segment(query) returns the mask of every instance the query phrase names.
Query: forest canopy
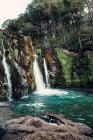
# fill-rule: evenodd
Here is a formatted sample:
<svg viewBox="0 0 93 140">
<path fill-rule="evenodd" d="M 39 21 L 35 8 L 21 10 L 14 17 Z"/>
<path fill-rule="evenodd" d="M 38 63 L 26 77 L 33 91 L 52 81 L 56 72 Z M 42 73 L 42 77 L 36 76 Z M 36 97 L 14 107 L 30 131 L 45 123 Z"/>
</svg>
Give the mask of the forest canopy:
<svg viewBox="0 0 93 140">
<path fill-rule="evenodd" d="M 24 35 L 28 35 L 32 38 L 34 43 L 39 44 L 43 44 L 44 36 L 48 36 L 47 37 L 50 43 L 50 46 L 55 47 L 65 48 L 69 50 L 77 52 L 85 48 L 87 48 L 92 49 L 93 41 L 93 14 L 92 16 L 93 10 L 93 1 L 91 0 L 44 0 L 33 0 L 33 2 L 28 5 L 25 12 L 21 14 L 20 14 L 18 18 L 13 20 L 10 19 L 4 22 L 2 26 L 4 28 L 10 31 L 18 33 L 22 33 Z"/>
</svg>

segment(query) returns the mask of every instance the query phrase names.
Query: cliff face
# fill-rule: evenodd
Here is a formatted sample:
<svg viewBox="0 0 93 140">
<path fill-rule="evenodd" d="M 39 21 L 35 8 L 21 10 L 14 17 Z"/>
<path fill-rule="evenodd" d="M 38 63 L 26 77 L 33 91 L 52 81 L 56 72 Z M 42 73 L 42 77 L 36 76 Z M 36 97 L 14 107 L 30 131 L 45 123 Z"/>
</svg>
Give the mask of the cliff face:
<svg viewBox="0 0 93 140">
<path fill-rule="evenodd" d="M 56 56 L 54 51 L 51 49 L 51 50 L 47 48 L 48 49 L 45 49 L 43 53 L 47 63 L 48 69 L 49 70 L 50 80 L 52 87 L 55 87 L 61 83 L 61 82 L 58 76 L 60 75 L 61 77 L 60 71 L 60 67 L 61 69 L 59 62 L 59 61 Z"/>
<path fill-rule="evenodd" d="M 5 57 L 7 65 L 8 65 L 10 74 L 10 78 L 12 85 L 12 98 L 18 99 L 22 97 L 23 95 L 28 93 L 29 90 L 33 90 L 34 86 L 33 68 L 33 58 L 34 53 L 32 49 L 32 42 L 30 38 L 31 37 L 25 37 L 11 33 L 12 34 L 5 32 L 7 31 L 0 31 L 0 99 L 2 100 L 6 98 L 8 90 L 7 76 L 5 70 L 3 62 L 4 57 Z M 5 50 L 5 55 L 4 53 Z"/>
<path fill-rule="evenodd" d="M 0 30 L 0 35 L 0 100 L 7 100 L 9 86 L 9 82 L 11 82 L 11 86 L 12 98 L 16 99 L 20 99 L 22 96 L 26 95 L 35 88 L 35 84 L 33 68 L 34 54 L 33 48 L 32 45 L 32 41 L 30 37 L 26 37 L 5 31 Z M 81 54 L 76 54 L 63 49 L 57 48 L 53 49 L 45 48 L 44 49 L 40 49 L 41 54 L 38 55 L 38 60 L 40 60 L 40 64 L 39 65 L 41 69 L 43 77 L 45 75 L 44 72 L 44 68 L 42 63 L 43 61 L 43 57 L 45 57 L 47 64 L 48 70 L 50 77 L 51 86 L 54 88 L 59 87 L 93 87 L 93 52 L 88 50 L 84 50 Z M 6 74 L 7 69 L 8 71 L 8 75 Z"/>
<path fill-rule="evenodd" d="M 53 85 L 63 87 L 65 86 L 68 87 L 93 87 L 93 52 L 91 51 L 87 51 L 87 50 L 80 54 L 75 54 L 77 53 L 70 52 L 66 50 L 58 48 L 53 49 L 55 50 L 44 49 L 45 53 L 44 54 L 47 61 L 47 63 L 49 67 L 49 71 L 51 79 L 52 87 Z"/>
</svg>

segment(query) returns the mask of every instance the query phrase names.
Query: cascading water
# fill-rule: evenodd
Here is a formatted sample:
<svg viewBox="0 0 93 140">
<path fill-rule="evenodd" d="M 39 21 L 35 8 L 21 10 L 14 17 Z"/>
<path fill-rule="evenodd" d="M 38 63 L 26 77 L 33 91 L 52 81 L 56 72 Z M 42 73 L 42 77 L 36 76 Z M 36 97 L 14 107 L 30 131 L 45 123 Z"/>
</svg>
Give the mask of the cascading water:
<svg viewBox="0 0 93 140">
<path fill-rule="evenodd" d="M 45 73 L 46 83 L 46 87 L 49 88 L 50 88 L 51 84 L 50 86 L 50 79 L 48 71 L 46 61 L 44 57 L 44 67 Z"/>
<path fill-rule="evenodd" d="M 7 95 L 9 100 L 11 100 L 12 96 L 12 87 L 11 78 L 9 65 L 7 64 L 5 54 L 5 49 L 3 44 L 3 40 L 2 42 L 3 52 L 3 65 L 4 67 L 7 80 L 6 80 L 8 87 L 8 94 Z"/>
<path fill-rule="evenodd" d="M 43 77 L 40 71 L 37 60 L 37 55 L 35 55 L 34 66 L 34 74 L 36 86 L 36 92 L 33 93 L 40 94 L 41 96 L 44 95 L 52 95 L 57 94 L 64 95 L 68 94 L 68 92 L 61 90 L 57 89 L 53 89 L 45 87 L 45 83 L 44 82 Z"/>
<path fill-rule="evenodd" d="M 34 66 L 34 73 L 36 86 L 36 90 L 39 91 L 44 91 L 45 90 L 45 86 L 42 75 L 39 68 L 37 60 L 37 55 L 35 55 Z"/>
</svg>

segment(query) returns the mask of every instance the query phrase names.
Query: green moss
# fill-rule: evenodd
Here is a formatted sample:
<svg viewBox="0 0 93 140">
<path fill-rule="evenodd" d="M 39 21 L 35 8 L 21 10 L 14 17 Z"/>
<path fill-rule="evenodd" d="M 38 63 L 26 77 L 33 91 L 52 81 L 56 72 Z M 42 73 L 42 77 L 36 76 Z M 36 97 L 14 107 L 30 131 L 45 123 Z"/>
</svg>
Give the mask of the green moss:
<svg viewBox="0 0 93 140">
<path fill-rule="evenodd" d="M 41 55 L 41 49 L 37 49 L 37 53 L 40 57 Z"/>
<path fill-rule="evenodd" d="M 72 66 L 72 58 L 65 54 L 61 49 L 57 48 L 55 48 L 55 50 L 57 54 L 57 56 L 59 60 L 62 67 L 62 74 L 63 80 L 62 80 L 64 85 L 70 85 L 71 84 L 71 80 Z"/>
<path fill-rule="evenodd" d="M 0 92 L 0 101 L 6 101 L 7 100 L 7 96 L 6 93 Z"/>
<path fill-rule="evenodd" d="M 74 78 L 72 80 L 72 84 L 76 86 L 79 86 L 80 84 L 80 79 L 76 72 L 74 72 L 73 75 Z"/>
<path fill-rule="evenodd" d="M 0 31 L 0 39 L 3 35 L 3 31 Z"/>
<path fill-rule="evenodd" d="M 87 51 L 85 52 L 75 60 L 74 59 L 73 68 L 73 74 L 72 81 L 73 85 L 86 87 L 87 86 L 91 86 L 93 82 L 93 53 L 91 51 Z"/>
<path fill-rule="evenodd" d="M 87 62 L 86 66 L 87 64 L 87 68 L 86 75 L 87 75 L 86 78 L 86 82 L 90 82 L 89 83 L 93 82 L 93 53 L 91 52 L 87 52 L 86 51 L 85 56 L 87 58 Z"/>
</svg>

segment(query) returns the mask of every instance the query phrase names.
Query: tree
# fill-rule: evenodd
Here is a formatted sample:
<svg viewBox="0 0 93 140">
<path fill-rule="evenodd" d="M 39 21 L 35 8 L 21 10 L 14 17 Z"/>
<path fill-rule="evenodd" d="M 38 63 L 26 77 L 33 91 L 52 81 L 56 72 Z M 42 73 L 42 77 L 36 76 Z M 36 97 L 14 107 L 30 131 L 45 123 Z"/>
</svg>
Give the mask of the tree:
<svg viewBox="0 0 93 140">
<path fill-rule="evenodd" d="M 6 29 L 12 21 L 11 19 L 6 19 L 8 20 L 4 21 L 1 27 L 4 29 Z"/>
</svg>

